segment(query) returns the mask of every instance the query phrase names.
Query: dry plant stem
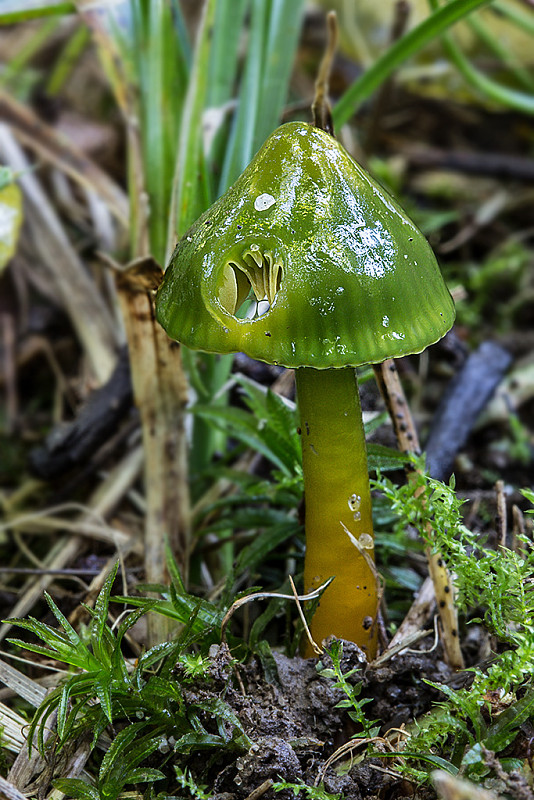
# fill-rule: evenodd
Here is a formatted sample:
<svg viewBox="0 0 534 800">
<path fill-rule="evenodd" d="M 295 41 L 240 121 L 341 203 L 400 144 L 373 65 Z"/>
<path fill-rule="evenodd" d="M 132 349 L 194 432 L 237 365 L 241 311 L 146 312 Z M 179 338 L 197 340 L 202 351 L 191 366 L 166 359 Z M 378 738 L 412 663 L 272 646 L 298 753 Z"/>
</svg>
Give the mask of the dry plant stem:
<svg viewBox="0 0 534 800">
<path fill-rule="evenodd" d="M 3 684 L 33 707 L 37 708 L 43 701 L 47 691 L 44 687 L 4 661 L 0 660 L 0 682 Z"/>
<path fill-rule="evenodd" d="M 0 778 L 0 797 L 4 800 L 27 800 L 27 796 L 21 792 L 8 781 L 1 777 Z"/>
<path fill-rule="evenodd" d="M 2 730 L 2 747 L 15 753 L 20 753 L 21 750 L 25 748 L 26 742 L 26 737 L 24 733 L 28 723 L 26 718 L 21 716 L 4 704 L 0 702 L 0 723 Z"/>
<path fill-rule="evenodd" d="M 270 789 L 273 784 L 273 780 L 270 778 L 265 781 L 259 786 L 250 793 L 245 800 L 257 800 L 261 797 Z"/>
<path fill-rule="evenodd" d="M 180 345 L 170 340 L 154 318 L 152 296 L 146 291 L 138 291 L 123 284 L 118 290 L 129 342 L 134 397 L 141 417 L 145 460 L 145 488 L 147 504 L 145 527 L 145 559 L 146 579 L 148 583 L 168 583 L 165 554 L 166 540 L 179 565 L 183 579 L 187 581 L 190 516 L 187 474 L 187 454 L 184 424 L 184 411 L 188 396 L 188 388 L 182 364 Z M 149 619 L 149 646 L 167 638 L 170 623 L 160 615 L 151 615 Z"/>
<path fill-rule="evenodd" d="M 4 375 L 5 397 L 5 413 L 6 417 L 5 426 L 6 434 L 11 435 L 15 429 L 18 407 L 18 397 L 16 388 L 15 349 L 15 322 L 13 314 L 4 311 L 0 308 L 0 338 L 2 342 L 2 354 L 3 358 L 0 362 L 0 369 Z M 3 289 L 0 283 L 0 291 Z"/>
<path fill-rule="evenodd" d="M 0 118 L 6 123 L 12 125 L 18 138 L 44 161 L 52 164 L 82 186 L 96 192 L 104 200 L 115 217 L 126 229 L 128 225 L 128 199 L 121 187 L 117 184 L 89 158 L 56 130 L 42 122 L 36 114 L 27 106 L 23 105 L 0 89 Z"/>
<path fill-rule="evenodd" d="M 48 270 L 60 302 L 63 306 L 89 359 L 93 371 L 99 382 L 104 383 L 112 372 L 115 363 L 118 335 L 110 315 L 102 303 L 97 289 L 67 237 L 61 224 L 20 146 L 6 125 L 0 125 L 0 153 L 4 161 L 20 174 L 19 183 L 24 192 L 26 213 L 25 220 L 38 256 Z"/>
<path fill-rule="evenodd" d="M 50 787 L 50 783 L 53 777 L 55 767 L 57 767 L 56 759 L 44 756 L 34 748 L 32 753 L 28 753 L 28 749 L 25 745 L 20 751 L 8 774 L 8 780 L 12 786 L 32 796 L 37 788 L 39 796 L 44 795 L 44 790 Z M 78 739 L 74 748 L 66 748 L 61 769 L 62 777 L 76 778 L 84 767 L 91 752 L 90 738 L 87 734 Z M 55 714 L 49 719 L 44 739 L 45 743 L 55 739 Z M 53 796 L 53 792 L 48 795 L 49 800 Z M 57 795 L 58 800 L 64 795 Z"/>
<path fill-rule="evenodd" d="M 337 17 L 335 11 L 330 11 L 326 18 L 328 27 L 327 44 L 319 69 L 315 85 L 315 94 L 312 106 L 312 113 L 315 126 L 333 135 L 334 133 L 330 104 L 328 100 L 329 80 L 331 69 L 337 46 L 338 34 Z"/>
<path fill-rule="evenodd" d="M 375 147 L 380 131 L 381 122 L 385 111 L 388 107 L 394 82 L 394 77 L 392 74 L 381 86 L 377 93 L 376 98 L 373 104 L 370 122 L 365 140 L 365 148 L 368 153 L 372 152 Z M 411 10 L 410 3 L 405 0 L 397 0 L 394 5 L 392 26 L 390 36 L 390 44 L 392 44 L 402 36 L 405 30 Z"/>
<path fill-rule="evenodd" d="M 524 537 L 526 532 L 525 527 L 525 519 L 521 510 L 515 503 L 512 507 L 512 518 L 513 522 L 512 529 L 510 548 L 513 552 L 519 553 L 524 546 L 522 542 L 520 544 L 520 537 Z"/>
<path fill-rule="evenodd" d="M 431 578 L 427 577 L 421 586 L 411 607 L 389 644 L 387 652 L 400 645 L 412 636 L 414 632 L 419 631 L 429 618 L 435 607 L 435 592 L 433 583 Z"/>
<path fill-rule="evenodd" d="M 496 517 L 495 522 L 496 530 L 500 546 L 502 547 L 506 547 L 507 534 L 507 515 L 506 500 L 504 488 L 504 483 L 502 480 L 498 480 L 495 485 L 496 495 Z"/>
<path fill-rule="evenodd" d="M 105 517 L 110 514 L 124 495 L 138 478 L 142 465 L 142 451 L 138 449 L 128 454 L 115 468 L 95 491 L 88 504 L 93 514 Z M 9 617 L 23 617 L 28 614 L 35 602 L 42 598 L 43 591 L 47 589 L 55 578 L 55 574 L 47 574 L 36 578 L 32 578 L 25 583 L 20 592 L 20 599 L 10 612 Z M 71 562 L 79 552 L 83 544 L 83 538 L 77 535 L 70 537 L 61 536 L 50 550 L 44 562 L 48 566 L 58 569 Z M 0 641 L 4 638 L 11 629 L 11 625 L 4 623 L 0 628 Z M 130 545 L 125 544 L 121 546 L 121 553 L 125 554 L 135 546 L 135 542 L 132 538 Z M 80 525 L 87 518 L 87 514 L 80 514 Z"/>
<path fill-rule="evenodd" d="M 425 550 L 429 571 L 434 587 L 442 629 L 443 644 L 447 660 L 454 669 L 464 669 L 464 662 L 459 643 L 457 611 L 454 602 L 454 594 L 450 575 L 439 552 L 433 552 L 428 545 Z M 389 414 L 392 420 L 399 447 L 404 452 L 421 453 L 417 434 L 411 413 L 403 391 L 394 360 L 390 359 L 374 367 L 375 375 Z M 429 522 L 427 528 L 427 537 L 432 540 L 432 528 Z"/>
<path fill-rule="evenodd" d="M 458 778 L 443 770 L 437 770 L 432 773 L 432 780 L 438 794 L 439 800 L 500 800 L 497 795 L 470 782 Z"/>
<path fill-rule="evenodd" d="M 147 582 L 160 584 L 168 581 L 165 556 L 165 540 L 167 540 L 182 572 L 183 579 L 187 582 L 190 515 L 186 444 L 183 415 L 187 399 L 187 381 L 182 364 L 180 346 L 170 340 L 154 319 L 152 297 L 149 290 L 140 290 L 119 280 L 118 291 L 128 340 L 134 396 L 141 418 L 145 456 L 145 489 L 147 501 L 145 528 L 145 566 Z M 131 242 L 132 258 L 139 259 L 149 256 L 148 203 L 136 102 L 133 89 L 124 73 L 115 42 L 102 24 L 100 12 L 77 0 L 76 7 L 93 34 L 102 61 L 125 121 L 128 146 L 128 178 L 131 202 Z M 166 639 L 170 622 L 160 615 L 148 615 L 148 646 Z"/>
</svg>

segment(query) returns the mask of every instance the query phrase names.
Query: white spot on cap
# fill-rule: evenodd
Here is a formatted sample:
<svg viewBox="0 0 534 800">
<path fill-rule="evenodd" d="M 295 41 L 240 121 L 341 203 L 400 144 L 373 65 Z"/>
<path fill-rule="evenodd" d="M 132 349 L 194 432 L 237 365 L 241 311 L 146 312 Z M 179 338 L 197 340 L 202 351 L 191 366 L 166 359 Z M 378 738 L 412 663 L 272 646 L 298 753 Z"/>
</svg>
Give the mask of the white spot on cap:
<svg viewBox="0 0 534 800">
<path fill-rule="evenodd" d="M 254 208 L 258 211 L 264 211 L 270 208 L 276 202 L 275 198 L 271 195 L 267 193 L 263 193 L 255 199 Z"/>
</svg>

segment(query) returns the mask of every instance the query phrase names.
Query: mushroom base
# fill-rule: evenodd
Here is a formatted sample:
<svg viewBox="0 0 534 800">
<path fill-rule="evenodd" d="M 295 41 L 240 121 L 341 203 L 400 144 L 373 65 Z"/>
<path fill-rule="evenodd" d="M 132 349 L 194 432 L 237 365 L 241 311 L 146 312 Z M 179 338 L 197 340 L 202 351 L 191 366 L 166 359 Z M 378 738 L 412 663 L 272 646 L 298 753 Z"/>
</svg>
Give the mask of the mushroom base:
<svg viewBox="0 0 534 800">
<path fill-rule="evenodd" d="M 342 369 L 322 370 L 303 368 L 296 369 L 297 394 L 301 421 L 305 505 L 306 551 L 304 574 L 304 590 L 308 593 L 335 575 L 333 581 L 322 595 L 310 625 L 313 638 L 319 643 L 330 635 L 355 642 L 371 659 L 376 655 L 378 591 L 373 559 L 373 530 L 365 438 L 355 369 L 350 367 Z M 304 649 L 304 656 L 313 656 L 308 644 Z"/>
</svg>

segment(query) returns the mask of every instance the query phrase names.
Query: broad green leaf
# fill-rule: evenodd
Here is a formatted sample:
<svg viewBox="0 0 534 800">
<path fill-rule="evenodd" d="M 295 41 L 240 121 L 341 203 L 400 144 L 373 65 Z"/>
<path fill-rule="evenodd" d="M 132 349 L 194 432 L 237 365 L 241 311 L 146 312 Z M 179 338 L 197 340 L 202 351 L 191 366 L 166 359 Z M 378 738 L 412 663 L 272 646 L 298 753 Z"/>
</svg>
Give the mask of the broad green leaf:
<svg viewBox="0 0 534 800">
<path fill-rule="evenodd" d="M 254 537 L 252 543 L 241 550 L 237 558 L 235 566 L 235 570 L 237 574 L 241 574 L 247 570 L 255 570 L 273 550 L 299 531 L 299 526 L 297 522 L 288 522 L 277 525 L 270 526 Z"/>
<path fill-rule="evenodd" d="M 188 709 L 199 709 L 212 715 L 218 726 L 219 732 L 221 737 L 228 742 L 235 739 L 236 730 L 241 736 L 240 744 L 247 748 L 253 744 L 244 732 L 242 724 L 240 720 L 230 707 L 220 698 L 214 698 L 201 702 L 194 702 Z M 227 731 L 227 726 L 232 726 L 235 730 L 229 738 Z"/>
<path fill-rule="evenodd" d="M 130 771 L 128 775 L 128 783 L 134 783 L 153 782 L 164 779 L 167 777 L 164 773 L 159 770 L 152 768 L 143 768 L 141 767 Z"/>
<path fill-rule="evenodd" d="M 111 673 L 101 670 L 95 680 L 94 687 L 94 691 L 98 698 L 103 711 L 110 723 L 113 723 L 112 704 L 112 696 L 111 696 L 113 677 Z"/>
<path fill-rule="evenodd" d="M 182 114 L 173 191 L 173 208 L 165 261 L 167 263 L 172 252 L 176 239 L 181 237 L 197 217 L 210 205 L 211 199 L 207 178 L 203 151 L 202 128 L 202 117 L 207 97 L 211 38 L 214 23 L 216 4 L 215 0 L 206 0 L 198 32 L 194 58 L 189 78 L 188 88 Z"/>
<path fill-rule="evenodd" d="M 385 472 L 386 471 L 402 469 L 405 467 L 409 460 L 406 454 L 392 448 L 370 442 L 367 446 L 368 465 L 369 471 L 378 470 Z"/>
<path fill-rule="evenodd" d="M 100 794 L 97 789 L 86 782 L 80 779 L 65 778 L 53 781 L 53 786 L 67 797 L 74 798 L 74 800 L 102 800 Z"/>
<path fill-rule="evenodd" d="M 500 714 L 495 721 L 489 728 L 484 743 L 485 747 L 498 753 L 504 749 L 513 741 L 517 734 L 518 728 L 528 719 L 534 715 L 534 688 L 529 687 L 523 697 L 517 700 L 507 709 Z"/>
<path fill-rule="evenodd" d="M 252 415 L 240 409 L 229 407 L 194 406 L 194 413 L 203 418 L 209 420 L 217 426 L 225 430 L 244 444 L 263 455 L 286 475 L 291 475 L 291 471 L 287 467 L 283 460 L 264 438 L 258 428 L 262 426 Z"/>
<path fill-rule="evenodd" d="M 180 595 L 171 585 L 171 592 L 172 602 L 165 600 L 157 600 L 153 607 L 154 611 L 179 622 L 185 624 L 195 612 L 198 606 L 198 617 L 192 629 L 196 633 L 204 633 L 208 630 L 220 628 L 223 616 L 212 604 L 191 595 Z M 116 599 L 134 606 L 144 607 L 144 598 L 129 597 L 125 598 L 120 597 Z"/>
<path fill-rule="evenodd" d="M 436 768 L 442 769 L 452 775 L 458 774 L 459 769 L 445 759 L 430 753 L 423 753 L 407 750 L 403 750 L 402 753 L 395 752 L 377 753 L 369 753 L 369 756 L 377 756 L 389 758 L 396 758 L 400 757 L 405 758 L 412 758 L 429 763 Z"/>
<path fill-rule="evenodd" d="M 221 749 L 225 747 L 226 743 L 225 739 L 220 736 L 200 731 L 195 731 L 184 735 L 178 739 L 174 747 L 175 752 L 180 753 L 190 753 L 199 750 L 210 749 L 214 748 Z"/>
</svg>

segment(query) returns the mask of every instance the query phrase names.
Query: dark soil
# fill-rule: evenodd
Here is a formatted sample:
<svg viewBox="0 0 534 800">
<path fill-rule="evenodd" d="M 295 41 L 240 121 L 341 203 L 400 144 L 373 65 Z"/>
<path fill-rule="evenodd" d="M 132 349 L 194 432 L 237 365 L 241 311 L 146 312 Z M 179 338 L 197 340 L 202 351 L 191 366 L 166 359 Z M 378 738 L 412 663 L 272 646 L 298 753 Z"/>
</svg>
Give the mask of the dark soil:
<svg viewBox="0 0 534 800">
<path fill-rule="evenodd" d="M 245 666 L 236 666 L 226 645 L 212 646 L 210 653 L 211 663 L 207 678 L 185 693 L 186 702 L 192 704 L 221 696 L 237 715 L 245 732 L 254 743 L 248 752 L 234 759 L 228 754 L 223 762 L 217 760 L 206 775 L 205 760 L 198 756 L 192 758 L 190 768 L 215 786 L 214 800 L 242 800 L 263 786 L 265 799 L 293 797 L 292 792 L 274 792 L 264 783 L 270 781 L 305 782 L 310 786 L 322 782 L 329 793 L 342 793 L 346 800 L 375 797 L 388 798 L 413 797 L 413 787 L 384 771 L 384 762 L 377 758 L 366 759 L 364 764 L 358 764 L 358 739 L 353 739 L 353 749 L 340 751 L 341 759 L 332 768 L 326 761 L 357 733 L 357 727 L 338 704 L 345 698 L 344 692 L 334 686 L 335 680 L 320 673 L 333 665 L 328 654 L 321 659 L 289 658 L 274 651 L 278 679 L 267 682 L 257 660 Z M 439 693 L 424 682 L 425 678 L 447 683 L 454 675 L 439 656 L 439 647 L 428 653 L 413 653 L 395 658 L 385 665 L 376 668 L 368 667 L 364 655 L 354 643 L 344 642 L 341 666 L 344 674 L 355 670 L 349 681 L 354 684 L 362 682 L 361 697 L 371 700 L 365 707 L 368 718 L 379 720 L 380 730 L 376 737 L 376 752 L 386 749 L 386 734 L 426 712 Z M 431 795 L 424 791 L 416 795 L 421 799 Z"/>
</svg>

